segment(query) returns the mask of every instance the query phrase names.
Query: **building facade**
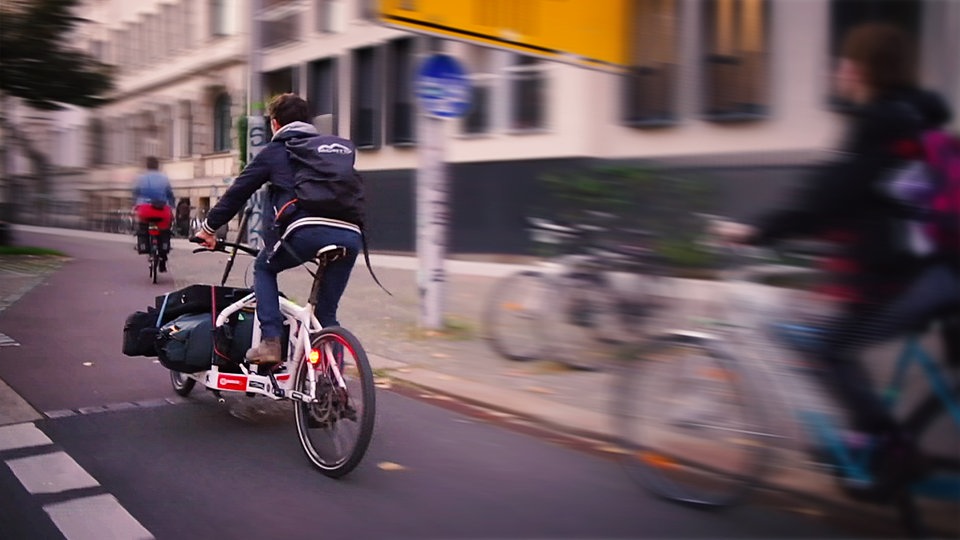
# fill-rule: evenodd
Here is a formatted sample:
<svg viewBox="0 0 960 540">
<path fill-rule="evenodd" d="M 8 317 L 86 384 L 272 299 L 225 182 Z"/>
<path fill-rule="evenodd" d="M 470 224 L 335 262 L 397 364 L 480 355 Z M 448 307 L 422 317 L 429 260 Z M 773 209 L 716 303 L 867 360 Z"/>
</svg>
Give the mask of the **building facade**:
<svg viewBox="0 0 960 540">
<path fill-rule="evenodd" d="M 84 145 L 68 165 L 82 171 L 85 203 L 91 216 L 127 205 L 129 184 L 147 154 L 160 157 L 179 197 L 187 197 L 198 213 L 213 203 L 239 172 L 236 120 L 247 111 L 248 81 L 260 80 L 264 97 L 291 90 L 307 97 L 315 115 L 332 115 L 335 133 L 352 139 L 359 147 L 358 166 L 368 181 L 373 248 L 406 251 L 414 248 L 416 170 L 420 165 L 417 109 L 412 75 L 429 53 L 442 50 L 462 60 L 474 84 L 473 106 L 465 118 L 445 123 L 450 192 L 450 249 L 455 252 L 527 252 L 530 248 L 524 222 L 544 196 L 538 180 L 551 173 L 587 169 L 598 164 L 651 162 L 708 176 L 722 186 L 714 210 L 738 218 L 778 197 L 783 187 L 837 142 L 842 124 L 831 102 L 830 75 L 841 35 L 853 24 L 873 17 L 894 21 L 919 37 L 922 83 L 960 105 L 960 61 L 952 51 L 960 50 L 960 3 L 943 0 L 636 0 L 631 44 L 632 68 L 625 74 L 606 73 L 502 50 L 417 35 L 384 26 L 376 22 L 376 2 L 369 0 L 259 0 L 260 77 L 249 77 L 251 15 L 248 0 L 161 1 L 90 0 L 85 7 L 89 49 L 118 67 L 118 89 L 113 103 L 91 113 L 72 111 L 73 123 L 60 123 L 56 135 Z M 523 10 L 536 8 L 542 0 L 488 0 L 502 18 L 512 16 L 519 32 L 537 19 Z"/>
</svg>

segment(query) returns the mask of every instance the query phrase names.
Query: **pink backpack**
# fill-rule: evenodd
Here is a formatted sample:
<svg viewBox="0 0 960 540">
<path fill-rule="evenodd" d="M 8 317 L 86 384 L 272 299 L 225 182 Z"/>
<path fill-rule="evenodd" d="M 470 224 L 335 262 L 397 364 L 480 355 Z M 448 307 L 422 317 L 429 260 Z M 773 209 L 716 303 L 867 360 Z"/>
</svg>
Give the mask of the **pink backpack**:
<svg viewBox="0 0 960 540">
<path fill-rule="evenodd" d="M 924 230 L 938 252 L 960 257 L 960 137 L 943 130 L 931 130 L 923 134 L 921 140 L 924 159 L 935 187 L 929 201 L 930 214 Z"/>
</svg>

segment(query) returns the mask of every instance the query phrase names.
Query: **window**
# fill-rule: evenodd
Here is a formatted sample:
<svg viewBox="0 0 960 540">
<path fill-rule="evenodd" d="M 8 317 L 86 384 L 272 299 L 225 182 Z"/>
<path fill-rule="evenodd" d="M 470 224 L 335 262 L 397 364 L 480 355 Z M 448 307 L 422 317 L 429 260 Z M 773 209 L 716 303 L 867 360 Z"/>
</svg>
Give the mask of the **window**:
<svg viewBox="0 0 960 540">
<path fill-rule="evenodd" d="M 103 41 L 99 40 L 90 40 L 90 55 L 97 60 L 102 62 L 105 61 L 105 45 Z"/>
<path fill-rule="evenodd" d="M 415 111 L 412 84 L 415 41 L 412 37 L 391 41 L 388 46 L 388 90 L 387 124 L 388 128 L 387 137 L 388 144 L 401 145 L 408 145 L 415 142 L 414 123 L 414 115 Z"/>
<path fill-rule="evenodd" d="M 493 129 L 492 114 L 493 96 L 499 79 L 495 74 L 497 70 L 493 63 L 495 57 L 506 53 L 481 46 L 472 46 L 468 52 L 468 58 L 471 83 L 471 98 L 470 107 L 461 125 L 464 133 L 472 135 L 488 133 Z"/>
<path fill-rule="evenodd" d="M 263 78 L 267 101 L 274 96 L 283 93 L 294 92 L 299 88 L 299 83 L 296 77 L 296 72 L 294 67 L 288 67 L 265 73 Z"/>
<path fill-rule="evenodd" d="M 226 4 L 227 0 L 209 0 L 209 11 L 210 35 L 214 37 L 226 36 L 228 33 L 227 25 Z"/>
<path fill-rule="evenodd" d="M 377 0 L 355 0 L 358 7 L 358 17 L 362 19 L 371 20 L 376 20 L 378 16 L 378 11 Z"/>
<path fill-rule="evenodd" d="M 633 8 L 630 50 L 632 64 L 623 79 L 624 96 L 623 121 L 628 125 L 641 126 L 671 123 L 676 120 L 676 100 L 678 16 L 678 0 L 633 0 Z"/>
<path fill-rule="evenodd" d="M 181 101 L 179 109 L 179 153 L 181 157 L 190 157 L 193 153 L 193 122 L 192 105 L 190 101 Z"/>
<path fill-rule="evenodd" d="M 309 66 L 308 91 L 308 102 L 311 108 L 311 114 L 314 118 L 323 115 L 332 115 L 332 134 L 338 134 L 337 103 L 337 61 L 334 57 L 313 62 Z"/>
<path fill-rule="evenodd" d="M 183 44 L 186 49 L 191 50 L 193 49 L 195 43 L 196 33 L 194 28 L 195 24 L 194 17 L 193 0 L 181 0 L 181 15 L 183 22 L 183 30 L 184 34 L 183 39 Z"/>
<path fill-rule="evenodd" d="M 232 148 L 231 135 L 232 120 L 231 113 L 231 103 L 230 96 L 225 93 L 221 93 L 216 99 L 214 103 L 214 135 L 213 148 L 214 152 L 221 152 L 228 151 Z"/>
<path fill-rule="evenodd" d="M 704 112 L 708 119 L 719 120 L 738 120 L 756 118 L 768 113 L 767 56 L 768 0 L 716 0 L 704 4 L 704 34 L 706 41 L 704 64 L 705 93 Z"/>
<path fill-rule="evenodd" d="M 320 32 L 329 33 L 334 32 L 334 23 L 333 19 L 334 15 L 334 0 L 316 0 L 315 3 L 316 25 L 316 30 Z"/>
<path fill-rule="evenodd" d="M 172 159 L 174 156 L 174 117 L 173 108 L 168 105 L 162 105 L 158 111 L 159 143 L 159 149 L 158 156 L 163 159 Z"/>
<path fill-rule="evenodd" d="M 142 43 L 140 37 L 142 33 L 140 25 L 135 23 L 131 23 L 128 31 L 129 57 L 131 68 L 135 69 L 141 66 L 141 55 Z"/>
<path fill-rule="evenodd" d="M 301 16 L 299 12 L 292 12 L 281 17 L 262 21 L 262 34 L 261 38 L 264 47 L 274 47 L 299 40 L 299 27 Z"/>
<path fill-rule="evenodd" d="M 90 121 L 89 129 L 90 143 L 90 151 L 89 166 L 94 167 L 102 166 L 107 163 L 106 150 L 105 132 L 103 124 L 101 120 L 95 118 Z"/>
<path fill-rule="evenodd" d="M 380 148 L 380 125 L 381 121 L 380 94 L 381 83 L 377 68 L 376 48 L 370 47 L 353 50 L 353 85 L 351 131 L 350 137 L 359 148 Z"/>
<path fill-rule="evenodd" d="M 510 129 L 521 131 L 543 129 L 546 123 L 546 80 L 544 75 L 542 62 L 537 58 L 521 55 L 516 55 L 512 66 L 506 68 L 511 93 L 510 116 Z"/>
<path fill-rule="evenodd" d="M 171 55 L 178 47 L 178 37 L 176 30 L 179 26 L 176 20 L 177 14 L 177 7 L 171 4 L 167 4 L 162 7 L 163 12 L 162 17 L 163 23 L 162 28 L 163 34 L 163 51 L 165 56 Z"/>
</svg>

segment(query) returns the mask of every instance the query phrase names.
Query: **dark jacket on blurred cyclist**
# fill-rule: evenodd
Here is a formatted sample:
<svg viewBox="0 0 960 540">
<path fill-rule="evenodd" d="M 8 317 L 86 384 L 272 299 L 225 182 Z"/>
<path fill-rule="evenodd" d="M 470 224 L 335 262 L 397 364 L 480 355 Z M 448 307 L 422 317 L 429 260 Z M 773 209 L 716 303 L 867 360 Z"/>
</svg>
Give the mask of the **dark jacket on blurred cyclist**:
<svg viewBox="0 0 960 540">
<path fill-rule="evenodd" d="M 907 37 L 896 27 L 872 22 L 854 29 L 845 40 L 836 76 L 838 94 L 850 101 L 848 134 L 836 159 L 809 177 L 789 206 L 759 218 L 754 229 L 741 234 L 752 243 L 765 244 L 789 237 L 821 236 L 841 244 L 843 258 L 833 259 L 828 268 L 840 286 L 828 291 L 841 301 L 840 316 L 829 325 L 821 356 L 838 397 L 853 413 L 854 428 L 901 438 L 896 423 L 876 397 L 858 356 L 866 346 L 918 328 L 927 321 L 957 312 L 960 288 L 955 267 L 942 253 L 923 258 L 906 256 L 898 245 L 897 222 L 902 208 L 884 190 L 896 167 L 905 160 L 901 150 L 905 143 L 915 143 L 923 130 L 939 127 L 949 121 L 952 113 L 937 95 L 915 88 L 914 65 Z"/>
<path fill-rule="evenodd" d="M 254 288 L 257 299 L 257 314 L 262 333 L 261 343 L 247 352 L 247 358 L 251 363 L 272 364 L 280 362 L 280 338 L 284 330 L 283 317 L 280 311 L 277 278 L 279 272 L 311 260 L 319 249 L 332 243 L 347 247 L 347 257 L 335 261 L 326 267 L 316 308 L 316 316 L 323 327 L 338 325 L 337 308 L 361 246 L 360 224 L 334 219 L 318 218 L 287 204 L 294 199 L 294 173 L 285 144 L 288 140 L 318 135 L 317 129 L 311 124 L 307 102 L 295 94 L 281 94 L 268 105 L 274 137 L 250 162 L 208 214 L 198 234 L 209 248 L 215 246 L 214 231 L 229 221 L 264 184 L 268 185 L 262 220 L 264 246 L 257 258 L 254 268 Z M 279 242 L 288 225 L 303 218 L 311 218 L 312 225 L 295 228 L 283 239 L 284 247 Z M 282 223 L 276 219 L 283 210 Z"/>
</svg>

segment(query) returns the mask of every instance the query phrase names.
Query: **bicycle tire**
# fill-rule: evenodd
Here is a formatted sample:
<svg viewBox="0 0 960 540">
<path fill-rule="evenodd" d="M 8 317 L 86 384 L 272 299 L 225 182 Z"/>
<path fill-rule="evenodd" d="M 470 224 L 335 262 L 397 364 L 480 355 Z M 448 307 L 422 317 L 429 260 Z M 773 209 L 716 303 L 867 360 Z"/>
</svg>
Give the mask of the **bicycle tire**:
<svg viewBox="0 0 960 540">
<path fill-rule="evenodd" d="M 328 327 L 313 335 L 311 341 L 311 347 L 322 355 L 320 366 L 336 357 L 343 366 L 342 376 L 347 385 L 345 393 L 339 392 L 332 380 L 331 371 L 317 372 L 316 400 L 312 403 L 295 400 L 294 406 L 298 435 L 302 447 L 309 461 L 327 477 L 340 478 L 351 472 L 362 460 L 371 441 L 375 422 L 375 389 L 372 370 L 360 342 L 352 333 L 341 327 Z M 327 450 L 332 446 L 335 451 L 341 446 L 334 441 L 335 431 L 349 426 L 355 426 L 352 443 L 344 455 L 330 456 Z M 309 395 L 307 370 L 315 369 L 305 357 L 299 361 L 296 371 L 294 390 Z"/>
<path fill-rule="evenodd" d="M 171 383 L 174 390 L 178 395 L 185 397 L 189 395 L 195 386 L 196 380 L 182 373 L 170 370 Z"/>
<path fill-rule="evenodd" d="M 484 333 L 494 351 L 508 360 L 519 361 L 537 360 L 543 358 L 547 345 L 543 335 L 542 321 L 553 289 L 549 275 L 539 271 L 520 271 L 505 277 L 497 284 L 486 305 L 483 317 Z"/>
<path fill-rule="evenodd" d="M 733 360 L 716 348 L 708 338 L 696 334 L 679 332 L 655 336 L 638 345 L 631 356 L 622 358 L 614 382 L 613 416 L 622 452 L 619 459 L 630 476 L 648 491 L 662 498 L 701 508 L 720 508 L 732 505 L 743 499 L 758 482 L 772 459 L 772 449 L 766 434 L 762 403 L 756 400 L 752 385 Z"/>
<path fill-rule="evenodd" d="M 157 283 L 159 262 L 159 251 L 157 237 L 152 235 L 149 238 L 149 252 L 148 257 L 149 277 L 154 285 Z"/>
<path fill-rule="evenodd" d="M 913 435 L 919 455 L 917 477 L 911 482 L 906 495 L 909 499 L 902 500 L 900 507 L 901 517 L 905 526 L 910 533 L 926 536 L 935 531 L 954 538 L 960 536 L 960 524 L 956 520 L 960 507 L 960 426 L 952 417 L 941 399 L 932 393 L 907 415 L 904 425 L 905 432 Z M 960 405 L 960 384 L 952 390 L 952 402 Z"/>
<path fill-rule="evenodd" d="M 541 332 L 547 348 L 543 356 L 575 369 L 593 371 L 603 369 L 610 360 L 610 349 L 606 346 L 619 342 L 613 337 L 620 330 L 615 293 L 604 274 L 576 271 L 552 276 L 553 284 L 548 306 L 544 313 Z"/>
</svg>

